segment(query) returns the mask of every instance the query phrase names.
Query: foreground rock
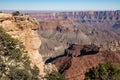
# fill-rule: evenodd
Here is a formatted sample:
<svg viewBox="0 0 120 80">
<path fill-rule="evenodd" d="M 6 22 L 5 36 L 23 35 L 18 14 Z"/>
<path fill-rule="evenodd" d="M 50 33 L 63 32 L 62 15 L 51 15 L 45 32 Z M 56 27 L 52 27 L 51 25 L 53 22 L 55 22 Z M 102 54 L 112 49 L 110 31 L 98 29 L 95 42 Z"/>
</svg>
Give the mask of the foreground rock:
<svg viewBox="0 0 120 80">
<path fill-rule="evenodd" d="M 39 23 L 35 20 L 37 19 L 33 19 L 26 16 L 12 16 L 11 14 L 1 13 L 0 14 L 0 27 L 4 28 L 6 32 L 10 34 L 12 37 L 16 38 L 22 42 L 23 42 L 23 45 L 24 43 L 26 49 L 28 52 L 28 57 L 29 55 L 31 62 L 32 60 L 32 66 L 33 64 L 35 65 L 39 68 L 40 72 L 40 75 L 42 75 L 44 70 L 43 64 L 44 65 L 42 58 L 42 57 L 39 52 L 38 49 L 40 47 L 41 43 L 40 36 L 39 38 L 38 31 Z"/>
</svg>

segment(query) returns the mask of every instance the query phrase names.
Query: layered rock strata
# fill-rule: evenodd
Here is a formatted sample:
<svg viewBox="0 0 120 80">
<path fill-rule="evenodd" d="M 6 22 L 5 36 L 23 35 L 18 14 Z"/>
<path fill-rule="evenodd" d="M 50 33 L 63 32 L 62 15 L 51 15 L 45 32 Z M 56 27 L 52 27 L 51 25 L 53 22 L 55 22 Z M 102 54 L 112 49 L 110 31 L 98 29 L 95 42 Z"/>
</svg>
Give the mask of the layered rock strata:
<svg viewBox="0 0 120 80">
<path fill-rule="evenodd" d="M 108 20 L 106 21 L 111 21 L 120 20 L 120 10 L 115 10 L 117 11 L 76 11 L 62 12 L 33 12 L 31 13 L 29 12 L 25 14 L 32 16 L 30 17 L 34 17 L 38 19 L 39 20 L 54 19 L 72 19 L 77 20 L 81 22 L 100 22 L 106 20 L 104 21 Z"/>
</svg>

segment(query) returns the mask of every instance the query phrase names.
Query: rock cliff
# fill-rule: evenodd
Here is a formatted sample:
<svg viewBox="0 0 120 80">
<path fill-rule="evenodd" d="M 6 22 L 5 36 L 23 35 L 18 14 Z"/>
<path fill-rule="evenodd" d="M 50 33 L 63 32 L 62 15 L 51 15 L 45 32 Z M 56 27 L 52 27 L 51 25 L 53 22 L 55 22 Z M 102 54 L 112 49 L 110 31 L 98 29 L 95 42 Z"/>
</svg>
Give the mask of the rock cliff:
<svg viewBox="0 0 120 80">
<path fill-rule="evenodd" d="M 57 20 L 63 20 L 63 21 L 68 19 L 71 20 L 72 20 L 78 23 L 84 24 L 85 26 L 98 27 L 102 29 L 106 29 L 111 31 L 112 29 L 115 33 L 120 34 L 120 29 L 119 25 L 120 26 L 119 22 L 120 18 L 120 10 L 115 10 L 117 11 L 70 11 L 58 12 L 60 11 L 56 12 L 52 11 L 54 12 L 39 12 L 41 11 L 36 12 L 32 12 L 24 13 L 31 16 L 32 17 L 36 18 L 40 21 L 48 20 L 51 21 L 54 19 Z"/>
<path fill-rule="evenodd" d="M 16 38 L 22 42 L 23 42 L 23 45 L 24 43 L 26 49 L 28 52 L 28 56 L 29 56 L 33 66 L 33 64 L 35 65 L 39 68 L 40 72 L 40 75 L 43 74 L 44 69 L 43 65 L 44 65 L 42 58 L 42 57 L 39 52 L 38 50 L 39 46 L 40 48 L 41 42 L 40 38 L 38 34 L 38 30 L 39 24 L 36 19 L 33 19 L 27 16 L 12 16 L 12 14 L 2 13 L 0 13 L 0 27 L 4 28 L 6 32 L 12 36 L 12 37 Z"/>
<path fill-rule="evenodd" d="M 54 19 L 70 19 L 68 18 L 72 19 L 77 20 L 80 22 L 99 22 L 107 20 L 108 21 L 109 21 L 113 20 L 111 21 L 120 20 L 120 10 L 115 10 L 117 11 L 76 11 L 62 12 L 41 12 L 37 11 L 39 12 L 35 12 L 29 13 L 29 12 L 25 14 L 32 16 L 30 17 L 34 17 L 38 19 L 39 20 Z"/>
</svg>

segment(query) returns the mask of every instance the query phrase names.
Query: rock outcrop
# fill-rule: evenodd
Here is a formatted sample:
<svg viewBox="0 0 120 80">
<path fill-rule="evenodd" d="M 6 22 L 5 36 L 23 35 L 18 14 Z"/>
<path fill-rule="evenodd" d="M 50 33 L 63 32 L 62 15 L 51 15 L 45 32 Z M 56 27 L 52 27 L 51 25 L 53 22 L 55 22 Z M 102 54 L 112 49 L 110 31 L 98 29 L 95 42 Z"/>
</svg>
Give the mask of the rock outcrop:
<svg viewBox="0 0 120 80">
<path fill-rule="evenodd" d="M 97 46 L 93 44 L 89 45 L 83 45 L 85 46 L 77 44 L 72 44 L 67 50 L 66 48 L 64 54 L 68 56 L 75 57 L 77 57 L 90 54 L 95 54 L 99 52 L 100 47 Z"/>
<path fill-rule="evenodd" d="M 66 50 L 70 50 L 68 51 L 66 52 L 65 50 L 65 54 L 63 56 L 59 56 L 53 59 L 53 61 L 51 60 L 54 65 L 55 63 L 55 65 L 60 73 L 63 74 L 64 74 L 65 77 L 69 80 L 84 80 L 85 76 L 85 72 L 91 68 L 95 67 L 100 63 L 106 62 L 109 61 L 113 61 L 115 65 L 120 66 L 120 51 L 106 51 L 108 50 L 103 51 L 99 51 L 99 47 L 91 45 L 75 45 L 70 49 L 69 48 Z M 86 51 L 84 52 L 88 54 L 85 54 L 80 55 L 80 51 L 83 51 L 81 50 L 85 50 Z M 68 56 L 71 51 L 71 55 L 74 55 L 72 56 Z"/>
<path fill-rule="evenodd" d="M 33 19 L 27 16 L 13 16 L 10 14 L 4 13 L 0 13 L 0 27 L 4 28 L 6 32 L 12 36 L 12 37 L 16 38 L 22 42 L 23 42 L 23 45 L 24 43 L 26 50 L 29 52 L 27 53 L 30 58 L 31 62 L 38 67 L 40 71 L 40 75 L 43 74 L 44 69 L 43 65 L 44 65 L 42 58 L 42 57 L 39 52 L 38 50 L 41 44 L 41 42 L 40 38 L 38 34 L 38 30 L 39 24 L 36 19 Z"/>
</svg>

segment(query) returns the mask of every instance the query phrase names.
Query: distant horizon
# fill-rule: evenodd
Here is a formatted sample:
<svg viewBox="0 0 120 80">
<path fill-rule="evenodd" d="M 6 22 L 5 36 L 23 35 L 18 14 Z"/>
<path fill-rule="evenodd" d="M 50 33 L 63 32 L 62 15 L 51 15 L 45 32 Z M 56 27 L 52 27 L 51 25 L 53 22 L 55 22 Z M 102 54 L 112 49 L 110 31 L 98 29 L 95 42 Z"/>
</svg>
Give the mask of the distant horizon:
<svg viewBox="0 0 120 80">
<path fill-rule="evenodd" d="M 19 11 L 23 12 L 26 11 L 33 12 L 31 11 L 36 12 L 75 12 L 79 11 L 77 12 L 82 11 L 120 11 L 120 10 L 0 10 L 0 11 L 7 12 Z"/>
<path fill-rule="evenodd" d="M 76 11 L 74 12 L 79 11 L 120 11 L 120 9 L 112 10 L 21 10 L 17 9 L 19 10 L 15 9 L 17 10 L 11 10 L 13 9 L 9 10 L 11 9 L 5 10 L 1 10 L 0 8 L 0 11 L 38 11 L 43 12 L 41 11 L 46 12 L 62 12 L 60 11 L 65 12 Z"/>
<path fill-rule="evenodd" d="M 0 3 L 0 10 L 17 10 L 21 11 L 26 10 L 32 10 L 47 11 L 111 11 L 120 10 L 120 0 L 1 0 Z"/>
</svg>

